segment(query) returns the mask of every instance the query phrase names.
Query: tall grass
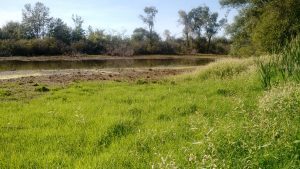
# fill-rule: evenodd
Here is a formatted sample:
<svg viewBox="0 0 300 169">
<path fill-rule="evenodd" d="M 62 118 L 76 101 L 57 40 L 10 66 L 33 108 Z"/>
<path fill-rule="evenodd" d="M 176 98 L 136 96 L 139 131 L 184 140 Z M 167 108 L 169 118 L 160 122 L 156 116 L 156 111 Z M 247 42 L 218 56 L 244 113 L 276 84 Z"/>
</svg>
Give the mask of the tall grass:
<svg viewBox="0 0 300 169">
<path fill-rule="evenodd" d="M 288 81 L 290 80 L 300 82 L 300 36 L 299 36 L 295 38 L 284 48 L 280 54 L 262 57 L 257 60 L 257 66 L 258 66 L 261 77 L 261 82 L 263 87 L 267 89 L 270 89 L 272 85 L 272 82 L 278 83 L 279 80 Z"/>
<path fill-rule="evenodd" d="M 291 42 L 283 51 L 280 57 L 280 61 L 278 67 L 280 68 L 279 70 L 281 74 L 284 79 L 291 78 L 298 81 L 300 80 L 300 36 L 299 36 L 294 39 Z"/>
<path fill-rule="evenodd" d="M 212 78 L 219 79 L 228 79 L 233 78 L 248 71 L 250 71 L 254 64 L 253 60 L 252 58 L 246 59 L 237 59 L 229 58 L 231 59 L 226 59 L 220 60 L 207 66 L 204 68 L 200 68 L 200 70 L 198 72 L 199 77 L 204 80 Z"/>
<path fill-rule="evenodd" d="M 257 59 L 256 62 L 259 72 L 261 80 L 262 86 L 263 88 L 267 89 L 271 88 L 272 79 L 273 77 L 276 73 L 276 65 L 274 60 L 274 56 L 265 56 Z"/>
<path fill-rule="evenodd" d="M 254 64 L 253 59 L 242 60 L 234 59 L 220 61 L 212 64 L 187 77 L 181 78 L 168 79 L 154 83 L 126 82 L 105 82 L 77 83 L 63 89 L 47 92 L 42 96 L 26 102 L 22 100 L 0 102 L 0 168 L 105 168 L 109 169 L 128 168 L 152 168 L 156 169 L 169 168 L 279 168 L 299 168 L 300 136 L 299 110 L 300 88 L 296 83 L 264 91 L 260 84 L 258 72 L 252 69 Z M 3 89 L 0 97 L 8 97 Z M 15 92 L 11 92 L 9 97 L 14 97 Z"/>
</svg>

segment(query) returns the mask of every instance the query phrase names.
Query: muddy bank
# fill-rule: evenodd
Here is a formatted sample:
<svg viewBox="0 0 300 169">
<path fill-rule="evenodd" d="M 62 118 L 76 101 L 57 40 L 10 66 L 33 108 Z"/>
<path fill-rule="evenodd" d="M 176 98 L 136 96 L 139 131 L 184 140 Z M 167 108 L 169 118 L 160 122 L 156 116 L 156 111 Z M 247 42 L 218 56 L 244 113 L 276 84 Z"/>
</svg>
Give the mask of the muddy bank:
<svg viewBox="0 0 300 169">
<path fill-rule="evenodd" d="M 83 81 L 111 80 L 116 81 L 133 81 L 138 79 L 153 80 L 157 80 L 167 76 L 170 76 L 184 73 L 193 71 L 196 67 L 183 67 L 179 68 L 143 68 L 135 69 L 137 68 L 117 69 L 81 69 L 59 70 L 46 70 L 32 71 L 34 70 L 26 71 L 8 71 L 0 72 L 0 83 L 7 83 L 30 84 L 40 83 L 45 84 L 67 84 L 72 82 Z"/>
<path fill-rule="evenodd" d="M 35 71 L 31 70 L 27 71 L 10 71 L 0 72 L 0 101 L 27 101 L 31 99 L 42 95 L 48 91 L 55 90 L 59 90 L 64 88 L 71 84 L 83 81 L 115 81 L 119 82 L 126 81 L 135 83 L 156 82 L 166 77 L 176 75 L 193 71 L 196 67 L 187 67 L 183 68 L 146 68 L 138 69 L 134 68 L 120 69 L 90 69 L 86 70 L 82 69 L 65 70 L 45 70 Z"/>
</svg>

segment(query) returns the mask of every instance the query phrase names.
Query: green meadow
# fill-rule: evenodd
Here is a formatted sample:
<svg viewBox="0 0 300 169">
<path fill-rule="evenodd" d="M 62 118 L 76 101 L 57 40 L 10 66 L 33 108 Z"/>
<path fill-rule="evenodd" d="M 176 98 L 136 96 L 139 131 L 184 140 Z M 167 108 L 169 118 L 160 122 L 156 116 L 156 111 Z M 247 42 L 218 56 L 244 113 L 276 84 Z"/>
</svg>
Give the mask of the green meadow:
<svg viewBox="0 0 300 169">
<path fill-rule="evenodd" d="M 17 93 L 11 92 L 18 85 L 0 89 L 0 168 L 151 168 L 281 168 L 300 168 L 300 120 L 299 116 L 300 98 L 300 86 L 296 83 L 291 82 L 279 83 L 266 90 L 261 83 L 261 77 L 255 59 L 225 59 L 201 68 L 193 73 L 152 81 L 141 80 L 128 82 L 99 81 L 74 83 L 66 87 L 49 87 L 50 91 L 37 89 L 34 93 L 28 94 L 27 98 L 19 97 L 24 90 Z"/>
</svg>

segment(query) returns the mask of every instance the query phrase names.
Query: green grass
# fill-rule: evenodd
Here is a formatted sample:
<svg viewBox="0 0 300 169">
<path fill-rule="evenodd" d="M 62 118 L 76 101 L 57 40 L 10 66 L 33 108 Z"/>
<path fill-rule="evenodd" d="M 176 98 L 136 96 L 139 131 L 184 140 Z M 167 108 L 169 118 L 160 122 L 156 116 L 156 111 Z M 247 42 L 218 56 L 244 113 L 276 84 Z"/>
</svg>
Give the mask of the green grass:
<svg viewBox="0 0 300 169">
<path fill-rule="evenodd" d="M 253 60 L 226 60 L 214 63 L 196 73 L 154 82 L 87 82 L 74 84 L 65 89 L 51 90 L 33 99 L 5 100 L 0 103 L 0 168 L 260 168 L 298 168 L 300 164 L 299 156 L 300 148 L 300 135 L 299 102 L 294 100 L 300 99 L 300 92 L 295 95 L 290 91 L 300 91 L 299 85 L 284 85 L 284 91 L 281 86 L 267 91 L 262 88 L 258 71 L 253 66 Z M 6 97 L 7 91 L 1 91 L 1 97 Z M 275 95 L 283 91 L 281 95 Z"/>
</svg>

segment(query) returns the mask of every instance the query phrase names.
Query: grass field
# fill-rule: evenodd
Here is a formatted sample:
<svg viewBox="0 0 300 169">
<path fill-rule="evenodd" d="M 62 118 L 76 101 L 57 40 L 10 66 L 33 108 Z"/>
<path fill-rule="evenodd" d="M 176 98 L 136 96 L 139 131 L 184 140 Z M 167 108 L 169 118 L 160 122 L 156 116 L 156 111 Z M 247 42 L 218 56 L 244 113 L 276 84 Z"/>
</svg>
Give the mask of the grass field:
<svg viewBox="0 0 300 169">
<path fill-rule="evenodd" d="M 259 74 L 252 59 L 244 60 L 231 59 L 217 62 L 200 69 L 194 73 L 152 82 L 141 80 L 130 82 L 84 82 L 72 84 L 66 88 L 54 88 L 47 92 L 31 99 L 8 100 L 4 99 L 12 96 L 4 89 L 0 89 L 0 163 L 0 168 L 300 168 L 300 120 L 299 116 L 300 94 L 300 89 L 299 85 L 292 83 L 277 86 L 267 91 L 263 89 L 259 78 Z"/>
</svg>

